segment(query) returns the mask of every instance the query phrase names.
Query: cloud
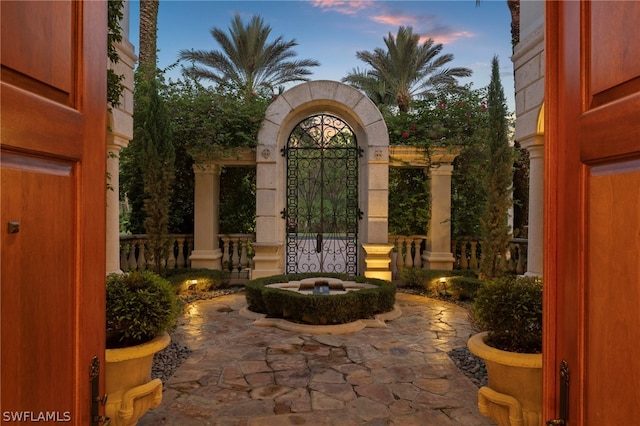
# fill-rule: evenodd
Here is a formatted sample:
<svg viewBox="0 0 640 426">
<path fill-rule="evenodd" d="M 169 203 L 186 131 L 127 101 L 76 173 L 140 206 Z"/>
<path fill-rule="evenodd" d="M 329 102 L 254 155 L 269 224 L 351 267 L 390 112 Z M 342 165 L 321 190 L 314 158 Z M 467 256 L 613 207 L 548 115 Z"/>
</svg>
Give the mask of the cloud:
<svg viewBox="0 0 640 426">
<path fill-rule="evenodd" d="M 311 3 L 313 7 L 317 7 L 324 10 L 329 10 L 348 15 L 353 15 L 371 6 L 371 1 L 359 0 L 346 1 L 344 0 L 312 0 Z"/>
<path fill-rule="evenodd" d="M 377 24 L 381 24 L 387 27 L 393 27 L 393 31 L 387 28 L 384 32 L 391 31 L 392 35 L 399 26 L 412 27 L 415 34 L 419 34 L 421 43 L 429 38 L 433 39 L 435 43 L 450 44 L 462 39 L 475 37 L 475 33 L 462 29 L 454 29 L 446 25 L 441 24 L 440 19 L 437 15 L 429 14 L 415 14 L 399 8 L 395 5 L 390 8 L 388 4 L 367 0 L 355 0 L 351 1 L 343 0 L 311 0 L 312 6 L 326 11 L 330 11 L 347 15 L 356 15 L 360 18 L 365 18 Z M 362 12 L 369 11 L 367 15 Z"/>
<path fill-rule="evenodd" d="M 445 45 L 451 44 L 461 39 L 467 38 L 471 38 L 475 37 L 475 34 L 471 32 L 462 30 L 463 31 L 457 31 L 447 28 L 441 29 L 428 30 L 422 33 L 420 41 L 423 42 L 427 40 L 425 39 L 432 38 L 435 43 L 441 43 Z"/>
</svg>

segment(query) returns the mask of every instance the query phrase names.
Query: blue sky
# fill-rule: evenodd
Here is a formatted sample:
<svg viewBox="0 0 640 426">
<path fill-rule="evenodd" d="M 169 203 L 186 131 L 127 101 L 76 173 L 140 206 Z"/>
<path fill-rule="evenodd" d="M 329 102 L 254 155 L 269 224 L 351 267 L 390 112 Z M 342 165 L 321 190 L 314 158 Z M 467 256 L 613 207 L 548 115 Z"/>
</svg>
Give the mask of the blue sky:
<svg viewBox="0 0 640 426">
<path fill-rule="evenodd" d="M 364 68 L 366 64 L 355 57 L 357 51 L 372 51 L 378 47 L 384 47 L 383 37 L 391 33 L 395 35 L 399 26 L 412 26 L 413 32 L 443 44 L 443 53 L 452 53 L 455 59 L 448 64 L 453 67 L 467 67 L 473 70 L 473 76 L 459 80 L 463 84 L 472 83 L 475 88 L 485 87 L 489 82 L 491 58 L 496 54 L 500 60 L 501 77 L 509 110 L 514 111 L 513 69 L 511 59 L 510 14 L 505 0 L 482 0 L 478 6 L 474 0 L 424 1 L 348 1 L 326 0 L 292 1 L 208 1 L 161 0 L 158 21 L 158 66 L 164 68 L 177 61 L 179 49 L 219 50 L 219 46 L 210 35 L 210 28 L 217 27 L 226 32 L 235 13 L 239 13 L 245 23 L 258 13 L 271 28 L 271 40 L 281 35 L 284 40 L 295 39 L 298 44 L 295 48 L 297 59 L 316 59 L 321 65 L 313 68 L 312 80 L 339 80 L 356 67 Z M 130 8 L 130 40 L 138 50 L 139 3 L 132 0 Z M 180 76 L 179 66 L 166 75 L 174 80 Z"/>
</svg>

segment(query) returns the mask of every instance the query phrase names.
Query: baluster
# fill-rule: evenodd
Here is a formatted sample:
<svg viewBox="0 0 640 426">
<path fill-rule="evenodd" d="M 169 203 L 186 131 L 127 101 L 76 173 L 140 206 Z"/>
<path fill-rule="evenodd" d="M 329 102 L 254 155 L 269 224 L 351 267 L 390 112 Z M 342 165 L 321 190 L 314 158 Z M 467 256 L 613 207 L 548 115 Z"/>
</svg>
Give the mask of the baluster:
<svg viewBox="0 0 640 426">
<path fill-rule="evenodd" d="M 146 239 L 140 239 L 139 241 L 138 239 L 138 244 L 139 252 L 137 262 L 137 270 L 145 270 L 147 266 L 147 261 L 145 257 L 145 245 Z M 153 261 L 152 257 L 149 261 Z"/>
<path fill-rule="evenodd" d="M 249 242 L 249 238 L 245 238 L 247 239 L 243 239 L 240 243 L 241 252 L 240 259 L 240 267 L 245 270 L 248 266 L 247 247 Z"/>
<path fill-rule="evenodd" d="M 407 236 L 406 243 L 405 262 L 405 266 L 408 267 L 413 267 L 413 261 L 412 248 L 414 240 L 412 238 L 408 237 Z"/>
<path fill-rule="evenodd" d="M 415 249 L 414 253 L 413 266 L 416 268 L 422 268 L 421 249 L 421 245 L 423 238 L 419 238 L 414 239 L 414 244 Z"/>
<path fill-rule="evenodd" d="M 184 237 L 177 237 L 177 241 L 178 253 L 176 260 L 176 267 L 181 268 L 186 266 L 184 248 L 185 250 L 185 242 L 186 238 Z"/>
<path fill-rule="evenodd" d="M 128 242 L 120 240 L 120 269 L 124 272 L 128 271 L 128 260 L 126 251 L 127 243 Z"/>
<path fill-rule="evenodd" d="M 517 248 L 518 252 L 518 257 L 517 261 L 516 272 L 519 276 L 525 273 L 524 261 L 526 257 L 525 255 L 524 244 L 518 244 Z"/>
<path fill-rule="evenodd" d="M 192 252 L 194 248 L 194 240 L 193 236 L 191 236 L 187 238 L 186 259 L 186 265 L 187 267 L 191 267 L 191 261 L 190 257 Z"/>
<path fill-rule="evenodd" d="M 129 243 L 129 248 L 128 269 L 129 271 L 133 271 L 137 270 L 137 263 L 136 254 L 137 240 L 136 240 L 131 239 Z"/>
<path fill-rule="evenodd" d="M 398 245 L 398 254 L 396 262 L 396 265 L 397 269 L 399 275 L 402 270 L 404 264 L 403 255 L 404 239 L 400 236 L 397 237 Z"/>
<path fill-rule="evenodd" d="M 239 271 L 240 264 L 239 259 L 239 253 L 238 246 L 239 238 L 237 237 L 232 237 L 231 242 L 232 242 L 231 253 L 231 260 L 232 270 L 235 271 Z"/>
<path fill-rule="evenodd" d="M 478 269 L 477 248 L 478 243 L 479 242 L 471 240 L 470 243 L 471 254 L 469 267 L 471 268 L 469 269 Z"/>
<path fill-rule="evenodd" d="M 170 236 L 171 242 L 168 247 L 168 249 L 166 261 L 166 265 L 168 269 L 174 269 L 176 266 L 175 246 L 176 242 L 175 238 L 174 238 Z"/>
<path fill-rule="evenodd" d="M 223 270 L 229 270 L 230 260 L 229 247 L 229 243 L 230 241 L 228 237 L 224 236 L 221 237 L 221 238 L 223 242 L 223 249 L 222 266 Z M 226 267 L 224 266 L 227 265 Z"/>
<path fill-rule="evenodd" d="M 460 269 L 460 264 L 458 260 L 458 250 L 457 246 L 458 242 L 456 239 L 452 239 L 451 242 L 451 251 L 453 255 L 454 259 L 453 269 Z"/>
<path fill-rule="evenodd" d="M 463 240 L 461 241 L 460 250 L 460 268 L 464 270 L 470 269 L 469 268 L 469 263 L 467 257 L 467 246 L 468 242 L 467 240 Z"/>
</svg>

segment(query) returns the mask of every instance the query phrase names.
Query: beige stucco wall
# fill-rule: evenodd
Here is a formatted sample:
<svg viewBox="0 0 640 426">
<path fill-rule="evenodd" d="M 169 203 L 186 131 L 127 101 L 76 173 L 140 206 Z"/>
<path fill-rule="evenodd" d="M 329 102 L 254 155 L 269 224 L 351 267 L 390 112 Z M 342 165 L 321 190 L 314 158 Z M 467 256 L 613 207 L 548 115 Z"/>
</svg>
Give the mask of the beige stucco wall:
<svg viewBox="0 0 640 426">
<path fill-rule="evenodd" d="M 520 42 L 515 47 L 512 58 L 515 74 L 516 120 L 515 136 L 517 141 L 530 152 L 529 205 L 528 234 L 527 269 L 527 275 L 542 275 L 543 225 L 543 184 L 544 174 L 543 165 L 544 161 L 543 150 L 544 137 L 541 117 L 544 98 L 544 78 L 545 66 L 544 43 L 544 2 L 530 0 L 520 2 Z"/>
<path fill-rule="evenodd" d="M 134 68 L 137 58 L 134 51 L 134 47 L 128 40 L 128 24 L 123 32 L 123 41 L 115 46 L 119 55 L 120 59 L 118 64 L 107 63 L 107 67 L 113 69 L 117 74 L 125 76 L 122 81 L 123 89 L 120 105 L 111 109 L 109 116 L 107 139 L 107 167 L 108 179 L 107 183 L 110 188 L 107 192 L 106 233 L 106 269 L 107 273 L 120 271 L 120 251 L 119 236 L 120 232 L 119 215 L 119 154 L 121 149 L 126 147 L 133 136 L 133 106 Z M 125 16 L 128 20 L 128 2 L 126 2 Z"/>
</svg>

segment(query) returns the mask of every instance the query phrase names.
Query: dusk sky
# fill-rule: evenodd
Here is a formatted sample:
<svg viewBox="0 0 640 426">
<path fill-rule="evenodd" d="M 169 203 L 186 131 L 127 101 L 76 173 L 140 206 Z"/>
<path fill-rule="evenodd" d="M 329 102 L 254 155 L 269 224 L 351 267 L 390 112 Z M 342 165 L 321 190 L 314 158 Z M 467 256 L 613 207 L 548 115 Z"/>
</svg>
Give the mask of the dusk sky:
<svg viewBox="0 0 640 426">
<path fill-rule="evenodd" d="M 378 47 L 384 47 L 383 37 L 397 33 L 398 26 L 411 26 L 414 32 L 443 44 L 443 52 L 455 55 L 450 67 L 469 67 L 474 76 L 458 80 L 463 84 L 472 83 L 474 88 L 485 87 L 489 82 L 491 60 L 495 54 L 499 57 L 501 72 L 501 78 L 510 112 L 514 110 L 513 67 L 510 59 L 511 53 L 510 14 L 505 0 L 482 0 L 477 6 L 475 0 L 423 1 L 348 1 L 326 0 L 294 1 L 205 1 L 161 0 L 158 21 L 158 67 L 164 68 L 176 62 L 181 49 L 219 50 L 219 46 L 211 36 L 210 29 L 216 27 L 227 31 L 235 13 L 239 13 L 246 24 L 256 13 L 272 28 L 270 42 L 280 35 L 285 40 L 295 39 L 298 44 L 294 49 L 298 59 L 314 59 L 320 62 L 320 66 L 312 68 L 312 80 L 339 80 L 356 67 L 365 68 L 366 64 L 356 58 L 355 53 L 362 50 L 371 51 Z M 138 51 L 139 3 L 132 0 L 130 8 L 130 40 Z M 175 80 L 181 76 L 179 66 L 165 75 Z"/>
</svg>

